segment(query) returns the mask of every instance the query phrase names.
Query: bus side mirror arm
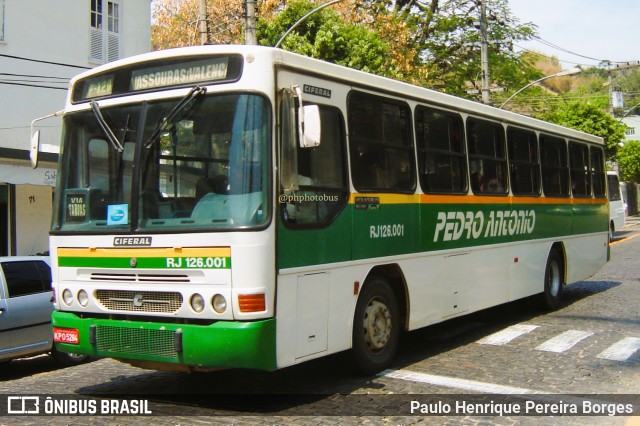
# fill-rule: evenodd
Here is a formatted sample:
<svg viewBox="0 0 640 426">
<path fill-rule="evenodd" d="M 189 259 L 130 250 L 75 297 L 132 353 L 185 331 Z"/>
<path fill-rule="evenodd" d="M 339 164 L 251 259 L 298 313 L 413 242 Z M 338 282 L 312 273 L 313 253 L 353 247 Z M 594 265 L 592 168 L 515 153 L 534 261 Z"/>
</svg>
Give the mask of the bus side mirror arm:
<svg viewBox="0 0 640 426">
<path fill-rule="evenodd" d="M 38 156 L 40 148 L 40 130 L 35 130 L 34 132 L 35 123 L 42 120 L 62 115 L 65 112 L 62 110 L 54 113 L 43 116 L 35 119 L 31 121 L 30 130 L 31 137 L 30 144 L 30 161 L 33 169 L 37 168 L 38 162 Z"/>
</svg>

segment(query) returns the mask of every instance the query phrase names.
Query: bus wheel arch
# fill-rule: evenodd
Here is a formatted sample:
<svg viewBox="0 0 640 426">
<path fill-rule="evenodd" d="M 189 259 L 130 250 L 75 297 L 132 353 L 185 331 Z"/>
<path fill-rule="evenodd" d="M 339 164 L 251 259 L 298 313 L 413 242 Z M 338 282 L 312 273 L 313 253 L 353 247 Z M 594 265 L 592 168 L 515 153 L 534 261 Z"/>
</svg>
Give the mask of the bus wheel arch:
<svg viewBox="0 0 640 426">
<path fill-rule="evenodd" d="M 358 370 L 365 374 L 374 374 L 385 369 L 392 361 L 398 345 L 401 330 L 406 327 L 406 287 L 403 276 L 397 265 L 387 265 L 374 268 L 368 275 L 359 293 L 354 314 L 352 334 L 352 355 Z"/>
<path fill-rule="evenodd" d="M 544 279 L 544 287 L 540 299 L 542 307 L 548 310 L 556 310 L 560 305 L 563 292 L 563 288 L 566 282 L 566 255 L 564 247 L 561 243 L 555 243 L 550 249 L 545 268 Z"/>
</svg>

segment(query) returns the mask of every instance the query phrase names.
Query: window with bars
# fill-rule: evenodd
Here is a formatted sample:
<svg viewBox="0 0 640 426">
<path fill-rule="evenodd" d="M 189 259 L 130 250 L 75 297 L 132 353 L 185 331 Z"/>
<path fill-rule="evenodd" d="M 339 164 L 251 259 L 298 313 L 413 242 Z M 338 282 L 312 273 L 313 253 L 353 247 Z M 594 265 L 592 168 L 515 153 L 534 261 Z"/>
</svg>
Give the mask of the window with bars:
<svg viewBox="0 0 640 426">
<path fill-rule="evenodd" d="M 105 0 L 91 0 L 90 27 L 90 48 L 89 57 L 91 61 L 102 63 L 114 61 L 120 58 L 120 26 L 121 12 L 120 5 L 117 1 Z"/>
</svg>

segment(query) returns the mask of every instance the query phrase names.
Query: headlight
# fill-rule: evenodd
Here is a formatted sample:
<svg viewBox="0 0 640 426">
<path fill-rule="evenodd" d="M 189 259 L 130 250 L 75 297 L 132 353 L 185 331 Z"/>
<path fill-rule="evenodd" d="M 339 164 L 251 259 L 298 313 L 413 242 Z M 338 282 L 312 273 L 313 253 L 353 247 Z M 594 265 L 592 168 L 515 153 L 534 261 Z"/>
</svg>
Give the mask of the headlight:
<svg viewBox="0 0 640 426">
<path fill-rule="evenodd" d="M 87 306 L 89 301 L 89 297 L 86 291 L 82 289 L 82 290 L 79 291 L 77 297 L 79 302 L 81 306 L 86 307 Z"/>
<path fill-rule="evenodd" d="M 205 302 L 202 296 L 201 295 L 196 293 L 197 294 L 192 295 L 190 299 L 190 303 L 191 307 L 195 312 L 199 313 L 203 311 L 204 310 Z"/>
<path fill-rule="evenodd" d="M 65 289 L 62 294 L 63 302 L 68 306 L 70 306 L 72 302 L 73 298 L 73 295 L 70 289 Z"/>
<path fill-rule="evenodd" d="M 226 300 L 223 295 L 217 294 L 212 298 L 212 306 L 215 311 L 220 314 L 221 314 L 226 310 L 227 304 Z"/>
</svg>

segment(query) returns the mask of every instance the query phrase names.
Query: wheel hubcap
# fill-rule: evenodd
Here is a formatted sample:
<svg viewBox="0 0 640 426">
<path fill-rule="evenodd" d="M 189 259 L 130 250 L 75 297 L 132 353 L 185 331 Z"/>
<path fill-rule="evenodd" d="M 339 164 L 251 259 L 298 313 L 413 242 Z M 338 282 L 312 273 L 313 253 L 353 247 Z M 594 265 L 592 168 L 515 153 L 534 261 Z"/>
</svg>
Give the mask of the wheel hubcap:
<svg viewBox="0 0 640 426">
<path fill-rule="evenodd" d="M 392 324 L 390 311 L 385 304 L 377 300 L 371 300 L 365 311 L 363 324 L 365 341 L 368 347 L 374 352 L 382 350 L 388 342 L 391 335 Z"/>
</svg>

